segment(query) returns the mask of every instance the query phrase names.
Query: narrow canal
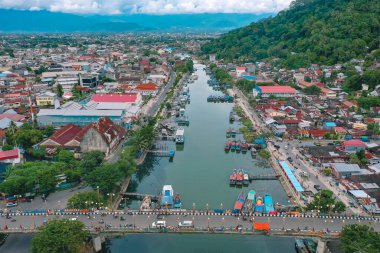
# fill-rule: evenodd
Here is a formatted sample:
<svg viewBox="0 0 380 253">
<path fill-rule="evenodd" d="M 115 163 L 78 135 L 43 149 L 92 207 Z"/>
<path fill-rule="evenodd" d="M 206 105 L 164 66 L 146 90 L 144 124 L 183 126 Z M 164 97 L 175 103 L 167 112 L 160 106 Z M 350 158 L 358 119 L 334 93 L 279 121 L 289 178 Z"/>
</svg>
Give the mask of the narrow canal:
<svg viewBox="0 0 380 253">
<path fill-rule="evenodd" d="M 140 193 L 157 194 L 162 190 L 163 185 L 170 184 L 176 193 L 180 194 L 183 208 L 192 209 L 195 204 L 195 209 L 206 209 L 206 205 L 211 209 L 232 209 L 234 202 L 242 189 L 246 194 L 252 187 L 260 197 L 268 192 L 272 195 L 274 203 L 288 204 L 288 199 L 279 181 L 254 181 L 247 187 L 239 188 L 229 187 L 229 176 L 233 169 L 245 169 L 251 174 L 272 174 L 273 170 L 269 165 L 265 165 L 262 161 L 252 158 L 250 152 L 246 154 L 231 152 L 225 153 L 224 149 L 226 129 L 234 125 L 235 129 L 239 129 L 239 123 L 229 124 L 229 114 L 235 104 L 221 103 L 207 103 L 207 96 L 212 95 L 222 95 L 221 91 L 214 91 L 207 83 L 209 78 L 203 70 L 204 66 L 196 64 L 197 74 L 199 78 L 189 85 L 191 98 L 191 103 L 186 106 L 186 114 L 190 120 L 190 125 L 185 128 L 185 143 L 183 147 L 177 148 L 173 162 L 165 158 L 149 156 L 133 179 L 130 190 Z M 133 202 L 129 208 L 137 208 L 139 203 Z"/>
</svg>

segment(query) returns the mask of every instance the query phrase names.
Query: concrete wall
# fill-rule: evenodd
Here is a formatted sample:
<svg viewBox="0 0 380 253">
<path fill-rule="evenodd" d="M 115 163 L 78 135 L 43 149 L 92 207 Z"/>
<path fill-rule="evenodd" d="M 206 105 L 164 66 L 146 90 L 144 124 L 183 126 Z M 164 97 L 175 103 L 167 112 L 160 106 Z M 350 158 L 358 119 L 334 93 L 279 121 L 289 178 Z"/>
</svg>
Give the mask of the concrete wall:
<svg viewBox="0 0 380 253">
<path fill-rule="evenodd" d="M 109 151 L 109 149 L 108 145 L 104 139 L 102 137 L 95 129 L 91 128 L 84 134 L 80 145 L 81 151 L 83 153 L 91 151 L 98 150 L 105 153 L 107 155 Z"/>
</svg>

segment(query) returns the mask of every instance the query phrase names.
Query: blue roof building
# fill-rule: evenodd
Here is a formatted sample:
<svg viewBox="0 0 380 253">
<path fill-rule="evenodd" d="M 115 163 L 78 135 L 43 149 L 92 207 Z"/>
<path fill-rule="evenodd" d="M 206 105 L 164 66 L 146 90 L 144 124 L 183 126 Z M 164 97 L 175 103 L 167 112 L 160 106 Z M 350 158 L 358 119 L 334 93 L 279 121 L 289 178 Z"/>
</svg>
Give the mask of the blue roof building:
<svg viewBox="0 0 380 253">
<path fill-rule="evenodd" d="M 323 127 L 323 129 L 328 130 L 332 130 L 335 126 L 336 128 L 336 123 L 334 122 L 324 122 Z"/>
</svg>

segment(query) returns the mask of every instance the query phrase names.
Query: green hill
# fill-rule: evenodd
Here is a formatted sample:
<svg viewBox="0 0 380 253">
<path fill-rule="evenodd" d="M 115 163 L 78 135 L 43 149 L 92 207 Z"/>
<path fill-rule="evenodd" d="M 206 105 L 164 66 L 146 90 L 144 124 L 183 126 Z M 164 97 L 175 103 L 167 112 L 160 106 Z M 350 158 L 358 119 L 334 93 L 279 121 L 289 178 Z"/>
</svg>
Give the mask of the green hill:
<svg viewBox="0 0 380 253">
<path fill-rule="evenodd" d="M 311 63 L 328 64 L 341 63 L 357 57 L 361 57 L 373 50 L 379 48 L 380 42 L 380 0 L 297 0 L 290 5 L 289 9 L 279 12 L 275 17 L 271 17 L 225 34 L 202 47 L 202 52 L 206 54 L 215 53 L 221 58 L 228 60 L 246 60 L 255 61 L 268 58 L 281 58 L 283 65 L 290 67 L 297 67 L 306 66 Z"/>
</svg>

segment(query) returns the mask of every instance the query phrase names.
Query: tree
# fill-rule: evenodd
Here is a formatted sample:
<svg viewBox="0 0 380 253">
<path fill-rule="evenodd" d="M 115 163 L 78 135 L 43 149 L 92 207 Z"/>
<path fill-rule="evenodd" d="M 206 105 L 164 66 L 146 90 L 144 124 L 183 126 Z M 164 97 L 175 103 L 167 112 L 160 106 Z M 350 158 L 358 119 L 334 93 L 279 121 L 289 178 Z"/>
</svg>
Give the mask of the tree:
<svg viewBox="0 0 380 253">
<path fill-rule="evenodd" d="M 267 160 L 271 157 L 271 155 L 269 151 L 265 149 L 261 149 L 259 152 L 259 155 L 263 158 Z"/>
<path fill-rule="evenodd" d="M 308 95 L 320 95 L 321 91 L 321 89 L 315 85 L 313 85 L 308 87 L 307 87 L 303 89 L 303 92 Z"/>
<path fill-rule="evenodd" d="M 91 208 L 96 207 L 101 207 L 100 203 L 102 203 L 106 204 L 106 199 L 102 196 L 104 195 L 99 195 L 99 200 L 97 192 L 93 191 L 87 191 L 89 192 L 84 192 L 78 193 L 71 197 L 68 201 L 68 208 L 83 209 Z"/>
<path fill-rule="evenodd" d="M 63 88 L 61 84 L 58 84 L 56 88 L 56 93 L 59 98 L 61 98 L 62 97 L 64 93 Z"/>
<path fill-rule="evenodd" d="M 4 144 L 2 148 L 3 151 L 11 150 L 14 149 L 13 145 L 8 144 Z"/>
<path fill-rule="evenodd" d="M 89 235 L 89 233 L 85 230 L 85 226 L 82 222 L 78 221 L 66 220 L 50 220 L 46 226 L 41 229 L 38 233 L 36 233 L 32 241 L 32 253 L 79 253 L 82 246 Z"/>
<path fill-rule="evenodd" d="M 314 200 L 307 205 L 306 209 L 310 211 L 312 210 L 317 211 L 319 211 L 323 213 L 326 213 L 331 211 L 340 213 L 345 211 L 346 207 L 345 207 L 344 203 L 341 202 L 336 200 L 333 196 L 333 192 L 329 190 L 321 190 L 315 195 Z"/>
<path fill-rule="evenodd" d="M 361 162 L 357 155 L 355 154 L 351 154 L 350 157 L 350 161 L 351 163 L 360 164 Z"/>
<path fill-rule="evenodd" d="M 110 193 L 114 191 L 117 187 L 117 183 L 122 180 L 123 176 L 118 167 L 113 165 L 104 165 L 102 166 L 97 168 L 91 172 L 89 174 L 86 178 L 87 182 L 95 189 L 99 186 L 100 191 L 104 194 Z"/>
<path fill-rule="evenodd" d="M 372 253 L 378 253 L 380 248 L 380 233 L 375 232 L 373 228 L 366 225 L 355 224 L 351 224 L 343 227 L 341 235 L 341 243 L 342 241 L 341 248 L 347 253 L 355 253 L 359 252 Z"/>
<path fill-rule="evenodd" d="M 95 169 L 100 166 L 104 159 L 105 155 L 103 152 L 99 151 L 91 151 L 84 154 L 81 161 L 80 166 L 85 174 L 87 174 Z"/>
</svg>

